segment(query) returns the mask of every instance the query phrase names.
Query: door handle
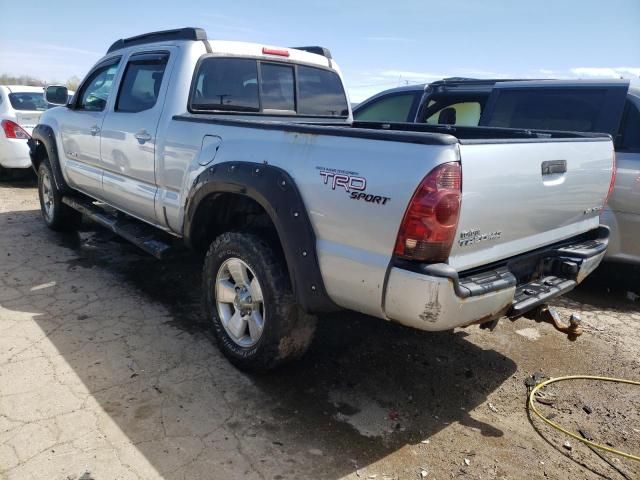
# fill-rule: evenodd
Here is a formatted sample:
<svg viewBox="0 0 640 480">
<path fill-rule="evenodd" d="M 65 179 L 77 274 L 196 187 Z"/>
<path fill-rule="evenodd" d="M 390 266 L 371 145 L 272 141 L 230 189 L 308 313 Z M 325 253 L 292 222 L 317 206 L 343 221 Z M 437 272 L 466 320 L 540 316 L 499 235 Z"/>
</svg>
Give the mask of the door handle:
<svg viewBox="0 0 640 480">
<path fill-rule="evenodd" d="M 146 142 L 151 140 L 152 136 L 145 130 L 140 131 L 134 135 L 140 144 L 144 144 Z"/>
<path fill-rule="evenodd" d="M 546 161 L 542 162 L 541 167 L 541 171 L 543 176 L 547 175 L 556 174 L 566 173 L 567 169 L 567 164 L 566 160 L 554 160 L 550 161 Z"/>
<path fill-rule="evenodd" d="M 91 135 L 93 136 L 97 135 L 100 131 L 101 129 L 96 125 L 95 125 L 91 127 L 90 130 Z"/>
</svg>

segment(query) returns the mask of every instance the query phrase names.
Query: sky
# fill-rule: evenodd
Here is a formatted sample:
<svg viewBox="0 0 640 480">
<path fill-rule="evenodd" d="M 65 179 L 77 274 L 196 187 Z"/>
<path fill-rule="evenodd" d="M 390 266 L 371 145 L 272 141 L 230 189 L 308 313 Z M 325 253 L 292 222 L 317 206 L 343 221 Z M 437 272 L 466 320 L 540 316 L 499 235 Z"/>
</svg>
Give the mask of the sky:
<svg viewBox="0 0 640 480">
<path fill-rule="evenodd" d="M 180 1 L 120 0 L 66 0 L 62 2 L 0 0 L 0 73 L 30 75 L 49 81 L 65 81 L 72 76 L 83 77 L 116 39 L 151 31 L 188 26 L 205 28 L 210 39 L 249 41 L 279 46 L 318 45 L 328 47 L 342 70 L 351 101 L 358 102 L 379 91 L 411 83 L 423 83 L 451 76 L 529 78 L 628 78 L 640 84 L 640 0 L 382 0 L 233 1 L 203 0 Z"/>
</svg>

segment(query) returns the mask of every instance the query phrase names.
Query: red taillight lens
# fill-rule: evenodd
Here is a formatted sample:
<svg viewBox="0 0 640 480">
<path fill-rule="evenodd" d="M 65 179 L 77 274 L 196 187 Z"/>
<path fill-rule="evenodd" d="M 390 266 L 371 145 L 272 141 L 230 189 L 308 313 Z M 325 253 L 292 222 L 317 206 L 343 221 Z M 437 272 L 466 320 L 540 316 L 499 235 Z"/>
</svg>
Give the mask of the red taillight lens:
<svg viewBox="0 0 640 480">
<path fill-rule="evenodd" d="M 2 120 L 1 124 L 5 134 L 6 138 L 21 139 L 29 139 L 30 135 L 16 123 L 12 121 L 8 120 Z"/>
<path fill-rule="evenodd" d="M 615 182 L 617 173 L 616 160 L 616 156 L 615 151 L 613 151 L 612 160 L 612 174 L 608 191 L 607 195 L 604 201 L 603 207 L 606 206 L 613 192 L 615 186 Z"/>
<path fill-rule="evenodd" d="M 449 255 L 457 227 L 460 209 L 461 187 L 462 175 L 460 163 L 456 162 L 442 164 L 432 170 L 423 180 L 414 194 L 408 207 L 398 233 L 394 253 L 399 256 L 408 259 L 433 262 L 446 261 Z"/>
</svg>

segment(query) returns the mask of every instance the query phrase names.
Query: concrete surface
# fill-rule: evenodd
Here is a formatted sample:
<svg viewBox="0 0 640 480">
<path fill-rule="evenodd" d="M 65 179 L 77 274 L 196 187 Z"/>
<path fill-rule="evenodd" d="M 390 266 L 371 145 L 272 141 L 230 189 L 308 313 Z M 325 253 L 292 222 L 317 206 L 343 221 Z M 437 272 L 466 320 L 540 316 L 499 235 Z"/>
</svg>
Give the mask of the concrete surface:
<svg viewBox="0 0 640 480">
<path fill-rule="evenodd" d="M 61 235 L 47 230 L 41 221 L 34 186 L 24 183 L 0 183 L 0 479 L 255 479 L 576 478 L 624 478 L 581 444 L 563 449 L 564 438 L 526 415 L 524 378 L 540 369 L 550 376 L 580 373 L 640 378 L 640 304 L 622 291 L 595 283 L 557 302 L 562 312 L 581 311 L 587 333 L 571 344 L 549 326 L 524 320 L 501 322 L 493 333 L 473 327 L 451 333 L 425 334 L 349 313 L 323 319 L 311 351 L 300 363 L 266 376 L 248 376 L 237 371 L 220 355 L 200 314 L 198 294 L 201 259 L 191 254 L 161 263 L 90 224 L 78 234 Z M 553 390 L 567 406 L 547 409 L 572 424 L 586 421 L 594 434 L 623 449 L 640 453 L 640 394 L 623 388 L 578 384 Z M 613 462 L 631 477 L 640 478 L 639 466 L 616 458 Z M 588 402 L 595 411 L 587 419 L 579 404 Z"/>
</svg>

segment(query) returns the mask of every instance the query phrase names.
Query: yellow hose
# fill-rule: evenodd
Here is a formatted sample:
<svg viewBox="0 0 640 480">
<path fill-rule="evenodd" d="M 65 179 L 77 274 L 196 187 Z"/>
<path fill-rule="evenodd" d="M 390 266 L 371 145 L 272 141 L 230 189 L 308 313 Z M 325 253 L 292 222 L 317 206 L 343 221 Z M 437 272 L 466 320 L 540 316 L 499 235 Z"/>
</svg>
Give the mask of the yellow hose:
<svg viewBox="0 0 640 480">
<path fill-rule="evenodd" d="M 549 379 L 536 385 L 531 391 L 529 395 L 528 404 L 529 408 L 541 419 L 550 426 L 583 443 L 595 448 L 609 452 L 635 461 L 640 462 L 640 456 L 633 455 L 613 448 L 595 443 L 579 436 L 569 431 L 545 417 L 536 409 L 534 396 L 537 391 L 548 385 L 559 381 L 580 379 L 587 380 L 596 380 L 610 382 L 621 383 L 640 386 L 640 381 L 635 381 L 631 380 L 607 377 L 584 375 L 574 375 Z"/>
</svg>

